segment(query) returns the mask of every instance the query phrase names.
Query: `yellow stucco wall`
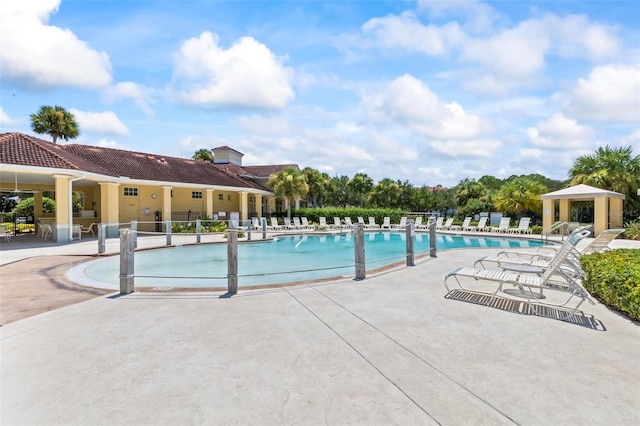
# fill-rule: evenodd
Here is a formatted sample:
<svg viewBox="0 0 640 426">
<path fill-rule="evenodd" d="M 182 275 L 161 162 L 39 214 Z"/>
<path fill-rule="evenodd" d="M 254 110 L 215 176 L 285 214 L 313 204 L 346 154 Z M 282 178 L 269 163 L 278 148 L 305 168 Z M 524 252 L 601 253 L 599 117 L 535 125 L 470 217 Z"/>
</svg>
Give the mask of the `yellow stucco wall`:
<svg viewBox="0 0 640 426">
<path fill-rule="evenodd" d="M 610 229 L 621 228 L 623 223 L 623 200 L 616 198 L 610 198 L 609 201 L 610 205 L 609 216 L 609 225 Z"/>
<path fill-rule="evenodd" d="M 547 229 L 554 223 L 555 211 L 555 205 L 554 200 L 549 199 L 545 199 L 543 202 L 543 229 Z"/>
<path fill-rule="evenodd" d="M 596 197 L 594 200 L 594 234 L 597 235 L 608 228 L 608 197 Z"/>
</svg>

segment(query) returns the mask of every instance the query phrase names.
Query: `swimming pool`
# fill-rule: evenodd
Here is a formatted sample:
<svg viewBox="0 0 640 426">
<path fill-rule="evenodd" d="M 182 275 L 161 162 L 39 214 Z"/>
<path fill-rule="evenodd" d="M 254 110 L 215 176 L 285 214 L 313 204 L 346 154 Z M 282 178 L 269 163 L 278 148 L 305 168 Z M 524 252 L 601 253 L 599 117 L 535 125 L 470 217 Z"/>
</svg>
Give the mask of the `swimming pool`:
<svg viewBox="0 0 640 426">
<path fill-rule="evenodd" d="M 238 245 L 238 287 L 245 287 L 324 279 L 354 275 L 354 243 L 352 233 L 330 235 L 306 235 L 282 236 L 268 242 L 243 243 Z M 200 288 L 226 288 L 227 260 L 227 244 L 204 244 L 200 245 L 174 247 L 135 252 L 135 287 Z M 406 255 L 406 234 L 402 232 L 369 232 L 364 235 L 367 270 L 405 261 Z M 436 243 L 439 250 L 462 248 L 535 248 L 544 244 L 538 240 L 484 236 L 438 235 Z M 110 284 L 106 288 L 119 288 L 119 255 L 86 263 L 80 272 L 96 286 L 100 283 Z M 429 235 L 417 233 L 414 237 L 414 248 L 416 256 L 429 253 Z"/>
</svg>

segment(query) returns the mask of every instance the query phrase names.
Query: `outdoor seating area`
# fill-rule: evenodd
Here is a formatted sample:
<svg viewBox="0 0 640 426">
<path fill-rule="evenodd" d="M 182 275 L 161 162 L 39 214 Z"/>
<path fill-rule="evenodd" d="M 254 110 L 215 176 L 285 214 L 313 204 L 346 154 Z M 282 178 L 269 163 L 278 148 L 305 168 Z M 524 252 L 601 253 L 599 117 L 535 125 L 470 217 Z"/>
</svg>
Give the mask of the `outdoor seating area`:
<svg viewBox="0 0 640 426">
<path fill-rule="evenodd" d="M 266 229 L 270 231 L 283 231 L 350 230 L 357 224 L 363 226 L 366 231 L 376 230 L 397 231 L 405 230 L 410 219 L 413 221 L 415 230 L 427 231 L 431 223 L 435 223 L 437 231 L 447 231 L 459 233 L 464 232 L 490 232 L 504 234 L 532 234 L 531 217 L 524 217 L 520 219 L 516 227 L 510 227 L 511 219 L 507 217 L 502 218 L 498 226 L 488 226 L 488 216 L 480 217 L 476 224 L 472 224 L 473 218 L 467 216 L 461 224 L 454 224 L 454 218 L 434 217 L 428 216 L 425 222 L 423 216 L 416 216 L 411 218 L 407 216 L 402 216 L 397 223 L 392 223 L 390 217 L 383 217 L 382 223 L 378 224 L 375 217 L 368 217 L 366 221 L 362 216 L 356 217 L 357 223 L 350 217 L 346 216 L 342 218 L 336 216 L 329 220 L 325 217 L 318 217 L 317 222 L 311 223 L 307 217 L 284 217 L 280 220 L 275 217 L 269 218 Z M 262 222 L 260 218 L 254 217 L 250 219 L 252 230 L 261 230 Z M 82 228 L 82 233 L 89 233 L 94 236 L 97 228 L 97 222 Z"/>
<path fill-rule="evenodd" d="M 591 231 L 585 227 L 580 227 L 574 231 L 564 243 L 551 256 L 533 253 L 529 255 L 521 254 L 511 257 L 509 252 L 501 252 L 495 257 L 487 256 L 476 260 L 473 267 L 460 267 L 446 274 L 444 278 L 444 284 L 447 290 L 447 295 L 458 299 L 462 292 L 468 300 L 472 300 L 476 303 L 491 306 L 500 298 L 514 298 L 527 301 L 525 308 L 538 315 L 547 307 L 563 309 L 562 315 L 567 317 L 576 313 L 584 301 L 594 304 L 593 300 L 581 283 L 584 274 L 580 267 L 576 245 L 584 238 L 590 235 Z M 567 304 L 576 298 L 579 302 L 571 307 Z M 457 287 L 450 287 L 450 282 L 455 282 Z M 486 263 L 490 264 L 490 269 L 486 269 Z M 607 238 L 615 233 L 611 233 Z"/>
</svg>

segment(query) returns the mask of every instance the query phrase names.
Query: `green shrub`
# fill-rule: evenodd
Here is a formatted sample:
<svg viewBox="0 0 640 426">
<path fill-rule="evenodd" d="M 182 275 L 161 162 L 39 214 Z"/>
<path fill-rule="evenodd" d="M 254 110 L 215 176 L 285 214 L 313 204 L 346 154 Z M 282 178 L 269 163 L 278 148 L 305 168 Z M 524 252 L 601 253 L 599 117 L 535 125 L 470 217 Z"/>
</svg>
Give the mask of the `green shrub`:
<svg viewBox="0 0 640 426">
<path fill-rule="evenodd" d="M 227 227 L 226 223 L 224 221 L 202 220 L 201 223 L 201 233 L 211 233 L 222 232 L 226 231 Z M 196 233 L 196 220 L 188 222 L 172 222 L 171 227 L 172 233 Z"/>
<path fill-rule="evenodd" d="M 34 198 L 30 197 L 25 199 L 21 201 L 16 206 L 13 211 L 14 216 L 34 216 Z M 55 213 L 56 209 L 56 202 L 48 197 L 42 197 L 42 203 L 43 213 Z"/>
<path fill-rule="evenodd" d="M 624 234 L 624 237 L 630 239 L 636 240 L 640 240 L 640 219 L 633 222 L 629 222 L 625 223 L 625 226 L 626 230 Z"/>
<path fill-rule="evenodd" d="M 534 225 L 530 227 L 532 232 L 532 234 L 536 234 L 538 235 L 542 234 L 542 232 L 544 228 L 542 226 L 536 225 Z"/>
<path fill-rule="evenodd" d="M 585 288 L 594 296 L 610 307 L 620 311 L 635 320 L 640 320 L 640 249 L 618 249 L 605 252 L 581 256 L 580 263 L 586 275 L 584 282 Z"/>
</svg>

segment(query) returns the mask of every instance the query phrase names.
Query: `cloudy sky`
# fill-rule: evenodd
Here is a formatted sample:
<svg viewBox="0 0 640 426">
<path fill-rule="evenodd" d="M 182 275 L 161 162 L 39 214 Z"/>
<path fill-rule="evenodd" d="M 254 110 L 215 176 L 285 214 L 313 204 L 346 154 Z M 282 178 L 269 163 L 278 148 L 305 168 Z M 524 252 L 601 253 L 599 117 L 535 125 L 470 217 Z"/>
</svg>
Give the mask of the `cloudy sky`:
<svg viewBox="0 0 640 426">
<path fill-rule="evenodd" d="M 82 135 L 74 142 L 190 158 L 197 149 L 228 145 L 244 153 L 244 165 L 294 163 L 339 176 L 365 172 L 377 181 L 386 177 L 409 181 L 416 185 L 454 185 L 465 177 L 478 178 L 486 174 L 502 178 L 515 174 L 539 173 L 555 179 L 564 179 L 574 159 L 603 145 L 640 147 L 640 1 L 625 1 L 395 1 L 159 1 L 3 0 L 0 6 L 0 130 L 31 133 L 29 115 L 43 105 L 60 105 L 75 113 Z"/>
</svg>

